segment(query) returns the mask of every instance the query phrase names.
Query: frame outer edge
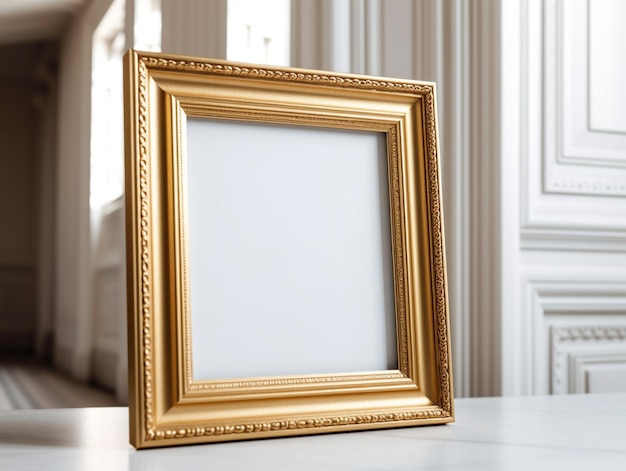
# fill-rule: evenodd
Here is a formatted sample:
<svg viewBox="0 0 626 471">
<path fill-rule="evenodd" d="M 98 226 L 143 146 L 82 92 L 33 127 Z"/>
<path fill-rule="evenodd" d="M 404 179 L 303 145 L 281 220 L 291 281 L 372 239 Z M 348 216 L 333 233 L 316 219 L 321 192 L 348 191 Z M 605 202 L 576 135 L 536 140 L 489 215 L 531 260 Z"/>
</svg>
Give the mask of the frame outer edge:
<svg viewBox="0 0 626 471">
<path fill-rule="evenodd" d="M 148 100 L 150 70 L 157 69 L 207 73 L 218 75 L 267 76 L 282 82 L 310 81 L 339 88 L 353 88 L 425 95 L 427 106 L 426 146 L 430 215 L 432 261 L 433 265 L 432 286 L 434 297 L 434 337 L 438 362 L 439 410 L 427 410 L 358 416 L 325 417 L 314 420 L 301 420 L 285 422 L 287 429 L 283 429 L 283 422 L 218 426 L 216 432 L 229 435 L 247 432 L 256 437 L 256 427 L 260 426 L 258 438 L 265 435 L 267 425 L 273 436 L 322 432 L 339 431 L 343 429 L 386 428 L 393 421 L 398 426 L 422 423 L 442 423 L 454 420 L 450 339 L 441 184 L 441 162 L 439 150 L 435 83 L 430 83 L 370 78 L 325 72 L 304 71 L 292 72 L 278 68 L 250 68 L 229 65 L 219 61 L 211 62 L 175 59 L 164 55 L 147 55 L 131 50 L 124 57 L 125 81 L 125 113 L 129 121 L 125 127 L 126 175 L 126 202 L 129 371 L 129 400 L 130 442 L 137 448 L 164 446 L 163 440 L 171 440 L 177 444 L 195 442 L 199 435 L 213 435 L 203 427 L 192 427 L 163 430 L 155 428 L 153 379 L 154 356 L 152 335 L 154 327 L 152 296 L 153 285 L 151 259 L 151 197 L 147 183 L 150 177 L 149 147 Z M 299 431 L 292 430 L 292 422 Z"/>
<path fill-rule="evenodd" d="M 432 91 L 433 127 L 428 130 L 429 134 L 434 131 L 432 138 L 434 142 L 435 161 L 429 163 L 437 167 L 433 169 L 436 173 L 436 194 L 430 196 L 431 204 L 438 204 L 438 217 L 433 222 L 438 225 L 435 232 L 439 233 L 440 239 L 437 250 L 441 257 L 441 264 L 437 269 L 440 273 L 435 272 L 433 278 L 435 293 L 437 330 L 436 335 L 439 358 L 438 365 L 441 370 L 439 375 L 442 389 L 442 400 L 442 408 L 447 411 L 454 420 L 454 402 L 450 326 L 447 274 L 445 246 L 444 208 L 443 201 L 441 162 L 437 105 L 437 93 L 436 84 L 432 83 Z M 437 279 L 438 275 L 442 278 L 440 283 Z"/>
<path fill-rule="evenodd" d="M 138 190 L 137 185 L 136 163 L 139 155 L 138 143 L 136 139 L 136 126 L 138 111 L 138 97 L 136 93 L 137 86 L 138 56 L 135 51 L 130 50 L 125 54 L 123 63 L 124 71 L 124 100 L 125 116 L 128 121 L 124 123 L 125 135 L 125 197 L 126 231 L 127 311 L 128 373 L 129 397 L 129 434 L 130 444 L 139 449 L 144 441 L 143 432 L 145 427 L 143 414 L 137 414 L 136 410 L 144 410 L 143 397 L 143 369 L 141 365 L 139 348 L 141 344 L 141 301 L 138 295 L 140 291 L 140 278 L 137 270 L 140 265 L 138 257 L 140 252 L 136 229 L 139 218 L 137 211 Z"/>
</svg>

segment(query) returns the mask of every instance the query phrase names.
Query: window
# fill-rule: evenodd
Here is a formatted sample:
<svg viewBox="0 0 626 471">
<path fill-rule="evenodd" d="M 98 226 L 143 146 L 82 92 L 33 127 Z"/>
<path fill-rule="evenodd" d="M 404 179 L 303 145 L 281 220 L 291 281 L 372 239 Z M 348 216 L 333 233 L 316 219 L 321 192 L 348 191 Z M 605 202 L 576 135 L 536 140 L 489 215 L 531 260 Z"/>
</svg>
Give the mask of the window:
<svg viewBox="0 0 626 471">
<path fill-rule="evenodd" d="M 227 9 L 227 58 L 230 60 L 268 64 L 290 66 L 290 0 L 228 0 Z"/>
<path fill-rule="evenodd" d="M 162 31 L 161 0 L 135 0 L 135 5 L 134 48 L 139 50 L 157 52 L 161 52 L 161 35 Z"/>
<path fill-rule="evenodd" d="M 123 118 L 123 86 L 122 61 L 126 48 L 125 25 L 125 0 L 114 0 L 93 35 L 92 68 L 91 162 L 90 203 L 93 208 L 98 208 L 122 196 L 124 187 L 124 141 Z M 136 0 L 134 38 L 135 48 L 150 51 L 159 51 L 161 46 L 161 21 L 160 0 Z"/>
<path fill-rule="evenodd" d="M 92 68 L 91 160 L 90 205 L 95 208 L 99 207 L 123 195 L 124 179 L 123 86 L 122 67 L 122 58 L 125 50 L 124 17 L 125 19 L 124 0 L 115 0 L 95 31 L 93 37 Z"/>
</svg>

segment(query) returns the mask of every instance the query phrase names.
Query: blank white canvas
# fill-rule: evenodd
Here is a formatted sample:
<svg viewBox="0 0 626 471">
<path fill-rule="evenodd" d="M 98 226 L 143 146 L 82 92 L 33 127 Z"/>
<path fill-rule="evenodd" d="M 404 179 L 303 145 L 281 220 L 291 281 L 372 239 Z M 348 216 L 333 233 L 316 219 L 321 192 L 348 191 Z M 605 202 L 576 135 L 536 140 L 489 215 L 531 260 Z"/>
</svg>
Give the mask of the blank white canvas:
<svg viewBox="0 0 626 471">
<path fill-rule="evenodd" d="M 360 372 L 397 368 L 385 135 L 380 133 L 190 118 L 187 122 L 188 211 L 193 378 L 199 380 L 289 375 Z"/>
</svg>

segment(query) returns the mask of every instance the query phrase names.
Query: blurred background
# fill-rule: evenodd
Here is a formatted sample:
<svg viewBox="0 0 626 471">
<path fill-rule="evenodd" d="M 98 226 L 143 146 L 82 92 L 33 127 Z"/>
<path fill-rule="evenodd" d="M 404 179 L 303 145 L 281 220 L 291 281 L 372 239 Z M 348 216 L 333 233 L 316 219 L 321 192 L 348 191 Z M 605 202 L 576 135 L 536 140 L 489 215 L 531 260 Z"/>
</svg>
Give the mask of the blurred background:
<svg viewBox="0 0 626 471">
<path fill-rule="evenodd" d="M 122 404 L 127 400 L 127 370 L 123 188 L 123 150 L 122 55 L 129 48 L 279 65 L 434 81 L 437 87 L 455 390 L 456 396 L 556 394 L 626 391 L 626 60 L 626 2 L 614 0 L 2 0 L 0 12 L 0 408 L 57 407 Z"/>
</svg>

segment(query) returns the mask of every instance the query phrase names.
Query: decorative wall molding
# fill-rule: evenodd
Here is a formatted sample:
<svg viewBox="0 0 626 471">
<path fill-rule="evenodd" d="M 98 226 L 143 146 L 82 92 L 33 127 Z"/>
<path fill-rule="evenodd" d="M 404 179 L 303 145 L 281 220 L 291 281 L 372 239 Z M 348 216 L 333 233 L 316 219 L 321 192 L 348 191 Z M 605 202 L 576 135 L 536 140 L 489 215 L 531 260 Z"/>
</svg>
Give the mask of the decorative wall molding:
<svg viewBox="0 0 626 471">
<path fill-rule="evenodd" d="M 578 357 L 583 353 L 589 356 L 591 351 L 596 350 L 592 356 L 620 350 L 626 351 L 626 324 L 624 325 L 587 325 L 555 326 L 550 327 L 551 347 L 551 384 L 550 393 L 555 394 L 563 394 L 577 392 L 575 385 L 581 380 L 575 376 L 576 370 L 572 371 L 571 365 L 576 363 Z"/>
<path fill-rule="evenodd" d="M 588 384 L 585 380 L 585 374 L 587 367 L 590 363 L 596 364 L 626 360 L 626 323 L 619 325 L 586 325 L 554 326 L 550 327 L 551 347 L 551 376 L 550 394 L 584 393 L 588 392 Z M 626 377 L 621 381 L 626 383 Z"/>
<path fill-rule="evenodd" d="M 586 351 L 609 352 L 624 349 L 626 345 L 626 285 L 617 273 L 614 278 L 568 277 L 536 277 L 522 278 L 522 301 L 518 324 L 517 341 L 511 338 L 508 347 L 515 351 L 507 356 L 516 360 L 507 364 L 507 368 L 513 369 L 516 373 L 506 388 L 509 393 L 524 395 L 574 392 L 569 389 L 568 369 L 569 355 Z"/>
<path fill-rule="evenodd" d="M 544 158 L 544 184 L 546 193 L 571 194 L 602 196 L 626 196 L 626 134 L 593 130 L 590 124 L 589 104 L 591 99 L 589 65 L 590 38 L 589 21 L 589 0 L 549 0 L 544 3 L 544 76 L 546 92 L 544 106 L 545 137 Z"/>
<path fill-rule="evenodd" d="M 582 194 L 612 196 L 626 196 L 626 180 L 613 178 L 602 177 L 598 176 L 594 178 L 586 175 L 574 175 L 574 172 L 568 172 L 559 165 L 559 170 L 555 172 L 552 165 L 547 171 L 546 190 L 549 193 Z M 589 173 L 585 169 L 581 169 L 581 173 Z M 553 162 L 548 161 L 548 165 Z"/>
<path fill-rule="evenodd" d="M 623 392 L 626 388 L 626 343 L 619 349 L 613 349 L 608 352 L 584 353 L 580 354 L 574 353 L 570 355 L 569 364 L 568 393 L 594 393 Z"/>
<path fill-rule="evenodd" d="M 611 250 L 621 250 L 623 237 L 626 232 L 626 179 L 626 134 L 590 130 L 588 112 L 589 88 L 587 16 L 588 6 L 587 0 L 549 0 L 545 2 L 523 3 L 528 12 L 527 16 L 520 15 L 522 43 L 519 52 L 521 88 L 519 102 L 522 119 L 517 130 L 521 152 L 520 167 L 521 241 L 524 249 L 552 250 L 556 242 L 553 236 L 559 231 L 573 231 L 566 234 L 564 245 L 576 249 L 602 250 L 602 246 L 606 241 Z M 518 123 L 506 123 L 505 128 L 511 128 Z M 506 31 L 504 35 L 516 35 L 515 31 Z M 618 232 L 616 240 L 609 232 Z M 597 237 L 598 243 L 591 242 Z"/>
<path fill-rule="evenodd" d="M 591 230 L 570 228 L 534 228 L 524 227 L 520 233 L 521 250 L 569 251 L 588 252 L 626 252 L 626 231 Z"/>
<path fill-rule="evenodd" d="M 588 60 L 589 110 L 588 124 L 590 130 L 608 133 L 617 133 L 616 137 L 623 142 L 626 137 L 626 115 L 623 110 L 626 102 L 626 89 L 622 86 L 626 81 L 626 68 L 621 58 L 626 56 L 626 31 L 617 19 L 626 17 L 626 4 L 620 0 L 591 1 L 587 0 L 588 28 Z M 623 145 L 618 148 L 618 157 L 622 166 L 626 165 L 626 150 Z"/>
<path fill-rule="evenodd" d="M 575 278 L 565 279 L 561 278 L 557 279 L 527 279 L 525 289 L 532 308 L 534 318 L 539 319 L 549 315 L 582 314 L 596 315 L 601 314 L 626 314 L 626 284 L 617 276 L 613 279 L 588 278 L 583 275 Z"/>
<path fill-rule="evenodd" d="M 607 340 L 626 340 L 626 325 L 578 325 L 576 326 L 552 327 L 552 339 L 555 344 L 566 342 L 604 341 Z"/>
</svg>

